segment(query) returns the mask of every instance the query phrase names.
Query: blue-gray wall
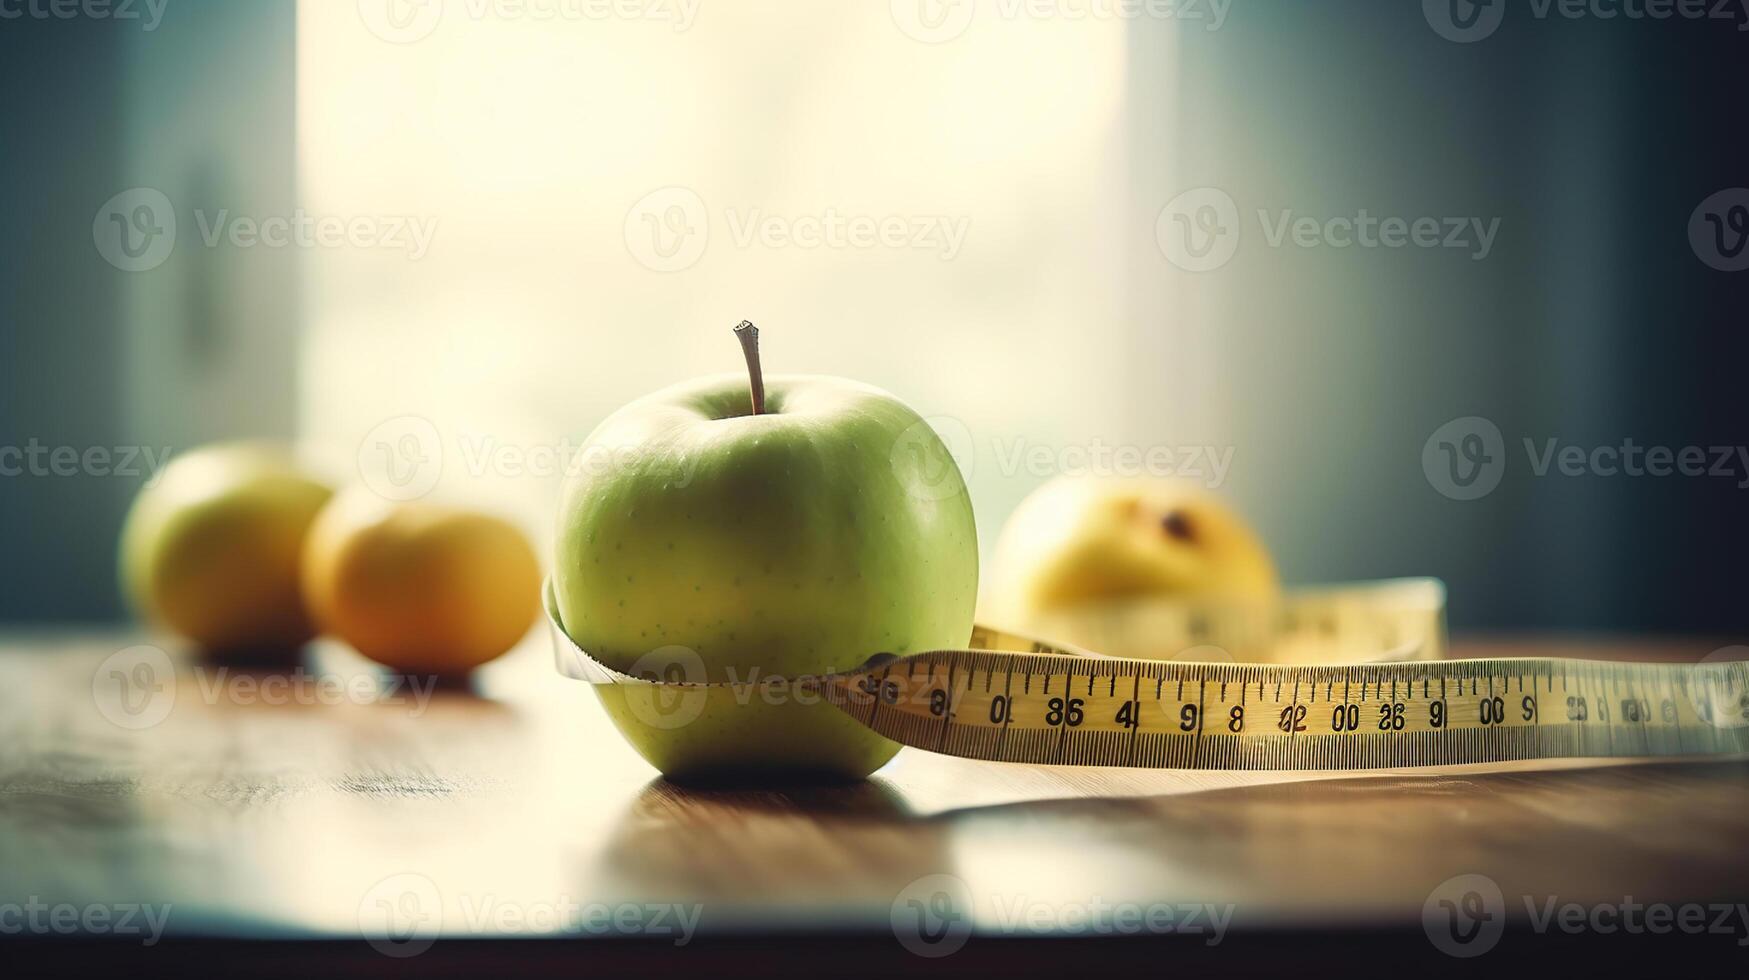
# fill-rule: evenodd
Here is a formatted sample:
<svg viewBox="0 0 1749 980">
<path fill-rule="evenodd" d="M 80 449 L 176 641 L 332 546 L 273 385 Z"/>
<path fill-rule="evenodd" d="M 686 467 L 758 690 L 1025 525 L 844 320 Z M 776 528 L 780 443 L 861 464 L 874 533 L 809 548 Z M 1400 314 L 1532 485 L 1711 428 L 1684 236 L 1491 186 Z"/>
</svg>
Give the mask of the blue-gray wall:
<svg viewBox="0 0 1749 980">
<path fill-rule="evenodd" d="M 1510 4 L 1497 31 L 1483 40 L 1456 44 L 1433 31 L 1420 2 L 1238 0 L 1221 31 L 1148 27 L 1134 41 L 1138 88 L 1177 85 L 1170 99 L 1135 103 L 1143 182 L 1155 177 L 1151 216 L 1173 190 L 1216 185 L 1247 212 L 1290 207 L 1298 213 L 1499 217 L 1494 252 L 1481 262 L 1442 249 L 1271 249 L 1249 216 L 1236 256 L 1220 270 L 1188 274 L 1153 256 L 1152 292 L 1172 299 L 1148 314 L 1160 336 L 1185 330 L 1173 310 L 1192 309 L 1210 346 L 1211 409 L 1237 453 L 1231 490 L 1262 523 L 1289 579 L 1303 581 L 1434 573 L 1450 582 L 1456 627 L 1729 631 L 1749 629 L 1743 554 L 1749 543 L 1749 461 L 1737 460 L 1732 478 L 1534 477 L 1522 441 L 1597 445 L 1738 446 L 1749 444 L 1742 376 L 1749 349 L 1749 273 L 1718 273 L 1699 262 L 1686 233 L 1690 213 L 1714 191 L 1749 185 L 1743 94 L 1749 87 L 1749 36 L 1726 22 L 1534 19 L 1531 4 Z M 1448 500 L 1422 472 L 1422 447 L 1441 424 L 1467 415 L 1488 417 L 1503 434 L 1507 464 L 1497 490 L 1478 500 Z M 1136 359 L 1139 385 L 1169 351 L 1155 346 Z"/>
<path fill-rule="evenodd" d="M 128 6 L 138 19 L 81 16 L 0 18 L 0 81 L 6 93 L 0 128 L 0 447 L 43 448 L 36 467 L 0 479 L 0 621 L 108 620 L 123 614 L 114 574 L 115 541 L 123 515 L 143 476 L 110 475 L 135 447 L 176 448 L 239 435 L 290 436 L 294 415 L 296 318 L 295 257 L 289 251 L 204 249 L 194 212 L 287 213 L 294 205 L 294 0 L 171 0 L 153 22 L 142 3 Z M 93 220 L 112 195 L 137 187 L 157 188 L 170 200 L 179 220 L 175 248 L 161 265 L 147 271 L 126 272 L 105 261 L 95 246 Z M 120 450 L 74 475 L 55 475 L 53 447 Z M 21 461 L 8 453 L 0 465 L 14 469 Z"/>
</svg>

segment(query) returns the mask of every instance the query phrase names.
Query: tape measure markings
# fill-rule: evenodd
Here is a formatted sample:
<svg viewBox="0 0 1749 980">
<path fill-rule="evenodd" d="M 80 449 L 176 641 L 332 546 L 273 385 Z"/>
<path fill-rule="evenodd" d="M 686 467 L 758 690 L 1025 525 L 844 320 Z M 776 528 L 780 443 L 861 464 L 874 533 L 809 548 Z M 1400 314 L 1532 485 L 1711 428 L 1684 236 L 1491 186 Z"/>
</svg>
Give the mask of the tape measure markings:
<svg viewBox="0 0 1749 980">
<path fill-rule="evenodd" d="M 1301 664 L 1188 662 L 1160 657 L 1114 657 L 979 626 L 966 649 L 880 657 L 853 671 L 810 678 L 773 679 L 752 685 L 827 701 L 885 737 L 926 750 L 972 758 L 1031 763 L 1200 769 L 1350 769 L 1495 762 L 1535 758 L 1749 754 L 1749 661 L 1690 665 L 1613 663 L 1545 658 L 1444 661 L 1444 588 L 1432 580 L 1404 580 L 1289 594 L 1279 610 L 1191 609 L 1130 605 L 1090 611 L 1079 633 L 1170 656 L 1224 640 L 1237 649 L 1312 660 Z M 676 682 L 633 678 L 601 664 L 570 641 L 549 590 L 546 601 L 560 671 L 595 684 L 626 684 L 632 693 L 723 685 L 702 676 Z"/>
<path fill-rule="evenodd" d="M 1748 664 L 1726 664 L 1698 667 L 1518 659 L 1340 666 L 1294 666 L 1106 662 L 1056 655 L 941 651 L 908 657 L 927 666 L 896 679 L 890 666 L 866 709 L 849 689 L 835 702 L 888 738 L 937 751 L 991 760 L 1084 765 L 1170 766 L 1177 768 L 1371 768 L 1539 758 L 1749 752 L 1749 725 L 1738 693 L 1729 728 L 1714 722 L 1721 696 L 1743 691 Z M 1542 712 L 1560 671 L 1566 718 L 1545 723 Z M 1337 679 L 1345 681 L 1342 700 L 1323 699 L 1328 712 L 1312 712 L 1318 686 L 1332 692 Z M 994 657 L 1005 662 L 1003 694 L 990 696 Z M 940 683 L 938 671 L 955 678 L 985 671 L 987 684 Z M 1142 678 L 1155 678 L 1157 697 L 1141 697 Z M 1116 679 L 1132 675 L 1126 695 L 1117 695 Z M 1186 679 L 1195 682 L 1196 700 L 1183 698 Z M 1430 697 L 1434 677 L 1440 679 L 1440 698 Z M 1016 673 L 1025 679 L 1018 695 L 1012 689 Z M 1164 697 L 1166 681 L 1175 681 L 1171 698 Z"/>
</svg>

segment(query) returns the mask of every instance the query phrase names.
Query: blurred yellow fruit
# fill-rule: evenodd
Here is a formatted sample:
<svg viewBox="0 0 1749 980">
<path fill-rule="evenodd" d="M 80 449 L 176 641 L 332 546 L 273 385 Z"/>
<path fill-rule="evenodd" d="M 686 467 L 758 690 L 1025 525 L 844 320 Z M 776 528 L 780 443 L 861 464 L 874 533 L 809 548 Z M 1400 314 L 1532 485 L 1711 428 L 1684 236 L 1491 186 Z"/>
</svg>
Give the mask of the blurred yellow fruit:
<svg viewBox="0 0 1749 980">
<path fill-rule="evenodd" d="M 318 516 L 305 552 L 304 596 L 319 625 L 379 663 L 407 673 L 462 674 L 506 652 L 523 638 L 539 614 L 540 572 L 538 561 L 524 534 L 496 517 L 425 502 L 390 503 L 363 489 L 342 493 Z"/>
<path fill-rule="evenodd" d="M 217 652 L 294 647 L 310 639 L 314 631 L 299 594 L 300 563 L 305 533 L 333 491 L 298 471 L 288 453 L 266 444 L 212 445 L 172 459 L 157 482 L 141 490 L 124 524 L 120 550 L 120 569 L 124 590 L 141 614 Z"/>
<path fill-rule="evenodd" d="M 1273 561 L 1259 538 L 1231 508 L 1199 486 L 1176 480 L 1144 478 L 1059 477 L 1028 496 L 1012 515 L 997 542 L 986 611 L 994 623 L 1022 630 L 1035 629 L 1040 622 L 1061 620 L 1054 615 L 1103 600 L 1152 597 L 1244 602 L 1273 599 L 1280 591 Z M 1049 637 L 1075 644 L 1074 636 Z"/>
</svg>

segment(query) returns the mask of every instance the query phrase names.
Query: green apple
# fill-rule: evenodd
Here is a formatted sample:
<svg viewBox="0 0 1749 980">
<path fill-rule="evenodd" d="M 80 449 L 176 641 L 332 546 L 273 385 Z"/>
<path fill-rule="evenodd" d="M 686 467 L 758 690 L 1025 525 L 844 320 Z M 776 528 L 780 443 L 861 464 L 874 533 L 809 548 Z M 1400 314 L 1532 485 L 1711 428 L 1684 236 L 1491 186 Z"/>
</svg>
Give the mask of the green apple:
<svg viewBox="0 0 1749 980">
<path fill-rule="evenodd" d="M 761 376 L 751 323 L 735 329 L 746 349 L 749 374 L 717 376 L 676 385 L 635 401 L 606 420 L 587 438 L 562 496 L 555 553 L 554 600 L 565 631 L 581 648 L 612 668 L 638 674 L 665 650 L 689 664 L 688 679 L 728 682 L 819 674 L 856 667 L 872 655 L 964 646 L 969 637 L 976 599 L 978 549 L 970 499 L 953 458 L 926 422 L 892 395 L 863 383 L 823 376 Z M 737 772 L 781 770 L 860 777 L 883 765 L 899 748 L 828 704 L 722 686 L 683 693 L 602 685 L 596 691 L 630 744 L 671 777 L 714 777 Z"/>
</svg>

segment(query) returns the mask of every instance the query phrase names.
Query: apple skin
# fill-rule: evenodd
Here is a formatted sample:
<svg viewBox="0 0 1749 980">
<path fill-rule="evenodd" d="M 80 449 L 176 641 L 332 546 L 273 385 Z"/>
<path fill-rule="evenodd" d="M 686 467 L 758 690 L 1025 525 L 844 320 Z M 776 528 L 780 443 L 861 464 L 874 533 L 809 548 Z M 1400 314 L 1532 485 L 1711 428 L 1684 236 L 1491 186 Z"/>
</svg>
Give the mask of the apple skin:
<svg viewBox="0 0 1749 980">
<path fill-rule="evenodd" d="M 306 606 L 324 631 L 342 638 L 368 658 L 403 673 L 461 676 L 503 654 L 525 636 L 539 615 L 540 566 L 533 549 L 519 528 L 494 516 L 426 501 L 391 502 L 360 486 L 340 493 L 318 514 L 305 545 L 302 583 Z"/>
<path fill-rule="evenodd" d="M 142 616 L 196 642 L 208 652 L 222 655 L 292 650 L 311 639 L 315 630 L 304 608 L 298 586 L 303 544 L 308 528 L 333 491 L 299 471 L 288 452 L 267 443 L 229 443 L 193 450 L 172 459 L 155 484 L 141 490 L 124 523 L 119 552 L 120 577 L 130 602 Z"/>
<path fill-rule="evenodd" d="M 1087 639 L 1074 636 L 1075 611 L 1108 600 L 1161 598 L 1243 603 L 1269 602 L 1280 594 L 1275 565 L 1260 538 L 1232 508 L 1197 484 L 1175 479 L 1068 476 L 1054 479 L 1029 495 L 1010 517 L 997 541 L 985 614 L 995 625 L 1041 634 L 1046 639 L 1087 646 Z M 1107 649 L 1099 651 L 1119 656 L 1129 652 Z"/>
<path fill-rule="evenodd" d="M 765 379 L 766 413 L 752 416 L 746 376 L 722 375 L 676 385 L 640 399 L 608 418 L 587 438 L 561 501 L 554 561 L 554 598 L 565 630 L 580 647 L 610 667 L 635 674 L 638 660 L 657 648 L 679 646 L 695 653 L 701 680 L 718 682 L 808 675 L 853 668 L 872 655 L 964 646 L 970 636 L 977 592 L 978 554 L 971 502 L 954 460 L 928 425 L 896 398 L 872 386 L 825 376 L 776 376 Z M 651 692 L 597 687 L 606 709 L 636 750 L 670 777 L 713 777 L 739 771 L 790 771 L 860 778 L 886 762 L 899 748 L 826 703 L 766 702 L 756 693 L 711 689 L 685 724 L 657 725 L 628 702 Z"/>
</svg>

